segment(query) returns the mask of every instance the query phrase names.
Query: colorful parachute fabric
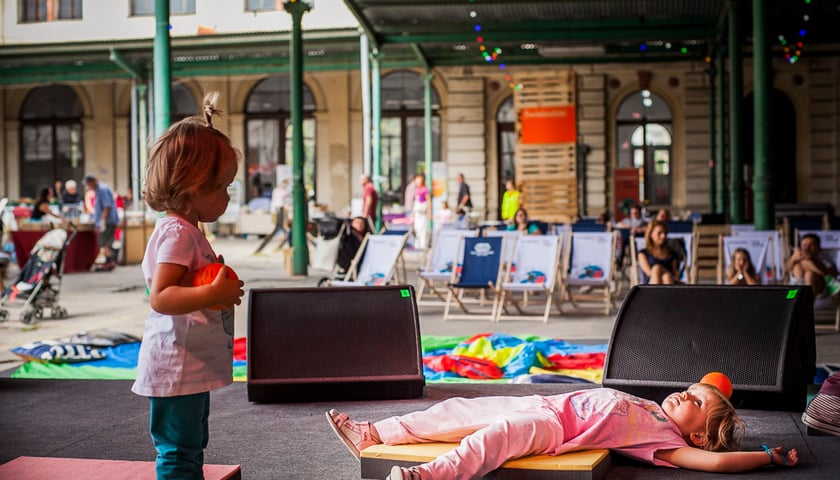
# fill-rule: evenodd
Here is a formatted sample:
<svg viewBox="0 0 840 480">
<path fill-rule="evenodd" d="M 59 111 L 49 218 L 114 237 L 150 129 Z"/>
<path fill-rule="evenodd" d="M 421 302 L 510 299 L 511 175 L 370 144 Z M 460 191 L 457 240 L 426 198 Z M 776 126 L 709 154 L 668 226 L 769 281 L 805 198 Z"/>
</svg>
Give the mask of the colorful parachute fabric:
<svg viewBox="0 0 840 480">
<path fill-rule="evenodd" d="M 577 344 L 558 339 L 486 333 L 468 337 L 422 337 L 424 375 L 429 382 L 473 381 L 526 382 L 528 376 L 541 375 L 541 381 L 547 381 L 545 375 L 555 374 L 557 382 L 584 381 L 600 383 L 607 348 L 606 344 Z"/>
<path fill-rule="evenodd" d="M 591 382 L 600 383 L 606 349 L 606 344 L 576 344 L 556 339 L 486 333 L 470 337 L 422 336 L 424 377 L 430 382 L 527 382 L 531 380 L 542 382 Z M 100 349 L 106 354 L 104 359 L 68 364 L 31 361 L 25 363 L 11 375 L 15 378 L 109 379 L 134 379 L 140 342 L 133 342 Z M 246 350 L 246 338 L 238 338 L 234 340 L 233 375 L 234 381 L 245 381 L 247 373 Z"/>
</svg>

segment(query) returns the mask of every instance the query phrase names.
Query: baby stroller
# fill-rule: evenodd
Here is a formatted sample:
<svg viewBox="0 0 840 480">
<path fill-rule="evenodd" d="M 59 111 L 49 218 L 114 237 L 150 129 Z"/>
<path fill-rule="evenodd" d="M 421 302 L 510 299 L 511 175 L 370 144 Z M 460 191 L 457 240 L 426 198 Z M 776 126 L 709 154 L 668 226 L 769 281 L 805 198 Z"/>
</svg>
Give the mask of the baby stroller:
<svg viewBox="0 0 840 480">
<path fill-rule="evenodd" d="M 356 219 L 344 219 L 338 232 L 337 236 L 332 239 L 331 250 L 331 256 L 332 264 L 331 268 L 324 268 L 332 271 L 331 277 L 322 277 L 318 283 L 318 287 L 328 287 L 334 279 L 344 279 L 360 247 L 365 236 L 375 230 L 370 221 L 357 216 Z M 356 231 L 353 225 L 353 220 L 359 220 Z M 361 231 L 357 228 L 361 226 Z"/>
<path fill-rule="evenodd" d="M 35 320 L 43 318 L 45 309 L 50 309 L 51 318 L 63 318 L 68 316 L 67 310 L 58 304 L 63 266 L 64 254 L 67 246 L 76 234 L 75 228 L 69 236 L 65 228 L 54 228 L 43 235 L 35 244 L 27 261 L 14 284 L 4 290 L 0 299 L 0 322 L 8 321 L 9 311 L 3 308 L 7 302 L 23 300 L 20 321 L 25 324 L 33 324 Z"/>
</svg>

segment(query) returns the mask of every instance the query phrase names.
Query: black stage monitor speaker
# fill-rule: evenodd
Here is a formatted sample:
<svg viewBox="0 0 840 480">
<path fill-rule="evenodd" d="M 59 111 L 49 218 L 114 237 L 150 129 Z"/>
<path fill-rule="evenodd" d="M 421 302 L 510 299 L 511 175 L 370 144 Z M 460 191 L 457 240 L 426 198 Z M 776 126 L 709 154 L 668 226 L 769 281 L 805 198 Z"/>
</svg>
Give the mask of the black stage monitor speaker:
<svg viewBox="0 0 840 480">
<path fill-rule="evenodd" d="M 425 383 L 420 352 L 419 321 L 414 290 L 410 285 L 378 287 L 251 289 L 249 299 L 247 346 L 247 387 L 249 400 L 256 402 L 293 402 L 335 400 L 400 399 L 422 397 Z"/>
<path fill-rule="evenodd" d="M 605 363 L 603 385 L 660 402 L 671 392 L 682 390 L 713 370 L 723 372 L 732 380 L 734 391 L 731 400 L 736 408 L 801 411 L 805 408 L 807 386 L 813 382 L 815 371 L 815 345 L 812 290 L 808 287 L 774 286 L 712 286 L 692 285 L 646 286 L 632 288 L 618 312 Z"/>
</svg>

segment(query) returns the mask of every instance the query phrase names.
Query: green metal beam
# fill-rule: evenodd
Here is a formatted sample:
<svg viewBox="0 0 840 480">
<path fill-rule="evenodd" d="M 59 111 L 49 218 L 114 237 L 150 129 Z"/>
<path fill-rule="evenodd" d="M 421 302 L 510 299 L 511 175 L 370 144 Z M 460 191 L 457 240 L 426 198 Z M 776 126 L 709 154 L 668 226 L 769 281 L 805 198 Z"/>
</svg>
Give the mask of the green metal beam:
<svg viewBox="0 0 840 480">
<path fill-rule="evenodd" d="M 402 35 L 434 35 L 447 36 L 468 33 L 473 37 L 498 33 L 506 34 L 521 32 L 560 32 L 617 30 L 634 32 L 645 31 L 658 32 L 688 29 L 703 29 L 717 31 L 718 17 L 699 17 L 697 18 L 625 18 L 579 19 L 565 21 L 532 19 L 525 21 L 481 22 L 481 33 L 474 30 L 475 22 L 455 22 L 434 24 L 434 28 L 430 29 L 428 23 L 396 23 L 392 25 L 385 24 L 377 27 L 378 34 L 384 39 Z M 662 38 L 662 35 L 654 35 L 654 38 Z M 522 39 L 528 38 L 526 34 Z"/>
<path fill-rule="evenodd" d="M 47 57 L 90 54 L 90 53 L 107 55 L 111 47 L 126 55 L 141 53 L 148 55 L 153 48 L 154 38 L 145 39 L 117 40 L 9 45 L 0 46 L 0 59 L 15 58 L 13 57 L 30 58 L 41 56 Z M 245 33 L 220 34 L 182 37 L 172 37 L 170 41 L 173 54 L 178 54 L 190 49 L 206 54 L 214 49 L 230 49 L 230 51 L 240 53 L 252 47 L 276 47 L 283 44 L 288 48 L 291 32 L 249 32 Z M 349 42 L 357 43 L 358 31 L 355 27 L 331 30 L 317 30 L 305 32 L 304 44 L 319 45 L 345 45 Z"/>
<path fill-rule="evenodd" d="M 651 39 L 660 40 L 694 40 L 706 38 L 716 32 L 710 28 L 688 27 L 687 28 L 655 29 L 642 29 L 624 30 L 618 29 L 606 30 L 597 28 L 566 31 L 562 30 L 544 31 L 527 30 L 517 31 L 499 31 L 482 36 L 485 43 L 504 41 L 524 42 L 529 41 L 581 41 L 602 42 L 606 40 L 635 40 L 642 41 Z M 464 31 L 445 34 L 433 33 L 401 34 L 383 35 L 382 44 L 427 43 L 464 43 L 476 41 L 476 34 L 471 31 Z"/>
<path fill-rule="evenodd" d="M 598 56 L 554 58 L 535 57 L 515 57 L 507 56 L 498 62 L 490 63 L 478 57 L 474 60 L 466 61 L 455 58 L 443 59 L 432 57 L 432 61 L 435 67 L 450 66 L 483 65 L 492 66 L 501 63 L 508 65 L 564 65 L 575 64 L 580 65 L 614 63 L 640 63 L 681 62 L 703 60 L 706 56 L 700 52 L 686 54 L 654 55 Z"/>
<path fill-rule="evenodd" d="M 542 57 L 534 50 L 527 54 L 505 52 L 501 61 L 489 63 L 476 53 L 467 57 L 454 52 L 443 55 L 435 52 L 421 51 L 429 67 L 473 65 L 478 66 L 495 67 L 502 62 L 508 65 L 561 65 L 578 64 L 683 62 L 702 60 L 706 53 L 696 46 L 685 54 L 678 52 L 642 52 L 635 48 L 623 53 L 594 56 L 554 58 Z M 0 84 L 7 85 L 51 82 L 120 79 L 131 79 L 133 75 L 109 60 L 78 65 L 64 64 L 40 65 L 36 64 L 0 69 Z M 194 76 L 229 75 L 247 75 L 273 73 L 288 73 L 289 67 L 288 56 L 181 61 L 173 62 L 171 68 L 172 76 L 178 78 Z M 360 66 L 358 54 L 343 54 L 312 58 L 304 64 L 304 71 L 309 72 L 345 70 L 358 70 Z M 407 50 L 390 50 L 380 54 L 380 66 L 385 69 L 408 68 L 426 68 L 426 64 L 415 51 Z M 131 63 L 141 76 L 143 72 L 136 58 Z M 119 52 L 121 57 L 129 63 L 123 52 Z"/>
<path fill-rule="evenodd" d="M 66 65 L 30 66 L 0 70 L 0 85 L 11 85 L 53 82 L 76 82 L 90 80 L 130 80 L 132 75 L 110 63 L 103 64 L 87 64 L 81 67 Z M 177 78 L 220 75 L 258 75 L 289 72 L 289 64 L 273 59 L 255 59 L 251 62 L 243 60 L 234 61 L 179 62 L 172 65 L 172 77 Z M 639 55 L 588 57 L 544 58 L 529 57 L 517 58 L 509 57 L 503 62 L 508 65 L 585 65 L 609 63 L 638 63 L 685 62 L 703 60 L 705 55 L 698 52 L 684 55 Z M 323 63 L 308 63 L 304 65 L 304 72 L 355 70 L 360 68 L 358 57 L 352 60 Z M 425 68 L 424 64 L 415 56 L 387 58 L 384 54 L 380 65 L 384 69 L 415 68 Z M 496 68 L 498 63 L 488 63 L 479 57 L 468 62 L 455 58 L 430 61 L 436 67 L 469 65 Z"/>
<path fill-rule="evenodd" d="M 359 23 L 360 27 L 368 38 L 371 46 L 378 49 L 381 45 L 380 40 L 377 35 L 374 27 L 370 23 L 369 19 L 363 13 L 356 2 L 348 0 L 345 0 L 345 4 L 355 18 Z"/>
<path fill-rule="evenodd" d="M 424 70 L 429 71 L 431 68 L 430 63 L 422 49 L 418 44 L 410 44 L 411 48 L 415 53 L 419 61 L 424 68 Z"/>
<path fill-rule="evenodd" d="M 134 80 L 141 81 L 145 81 L 146 77 L 146 73 L 144 68 L 131 65 L 116 49 L 110 48 L 110 60 L 116 64 L 131 75 Z"/>
</svg>

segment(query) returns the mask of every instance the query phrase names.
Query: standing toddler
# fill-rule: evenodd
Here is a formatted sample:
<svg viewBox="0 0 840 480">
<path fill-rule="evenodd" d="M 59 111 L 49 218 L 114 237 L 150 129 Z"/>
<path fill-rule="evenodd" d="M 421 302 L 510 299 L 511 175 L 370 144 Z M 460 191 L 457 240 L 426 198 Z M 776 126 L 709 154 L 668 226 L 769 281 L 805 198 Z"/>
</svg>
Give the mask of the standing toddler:
<svg viewBox="0 0 840 480">
<path fill-rule="evenodd" d="M 233 306 L 241 303 L 243 281 L 228 278 L 225 266 L 212 283 L 195 287 L 192 280 L 199 269 L 216 261 L 217 257 L 198 224 L 215 221 L 227 208 L 229 200 L 227 188 L 236 175 L 238 154 L 226 136 L 212 126 L 218 94 L 212 93 L 205 97 L 203 118 L 191 117 L 172 125 L 151 148 L 146 174 L 145 199 L 151 208 L 166 213 L 158 221 L 148 243 L 141 267 L 150 293 L 151 310 L 146 322 L 138 360 L 137 377 L 131 391 L 150 399 L 150 434 L 157 453 L 156 470 L 158 479 L 203 479 L 203 452 L 208 443 L 209 391 L 232 384 L 232 368 L 234 321 Z M 211 308 L 222 304 L 221 311 Z"/>
</svg>

